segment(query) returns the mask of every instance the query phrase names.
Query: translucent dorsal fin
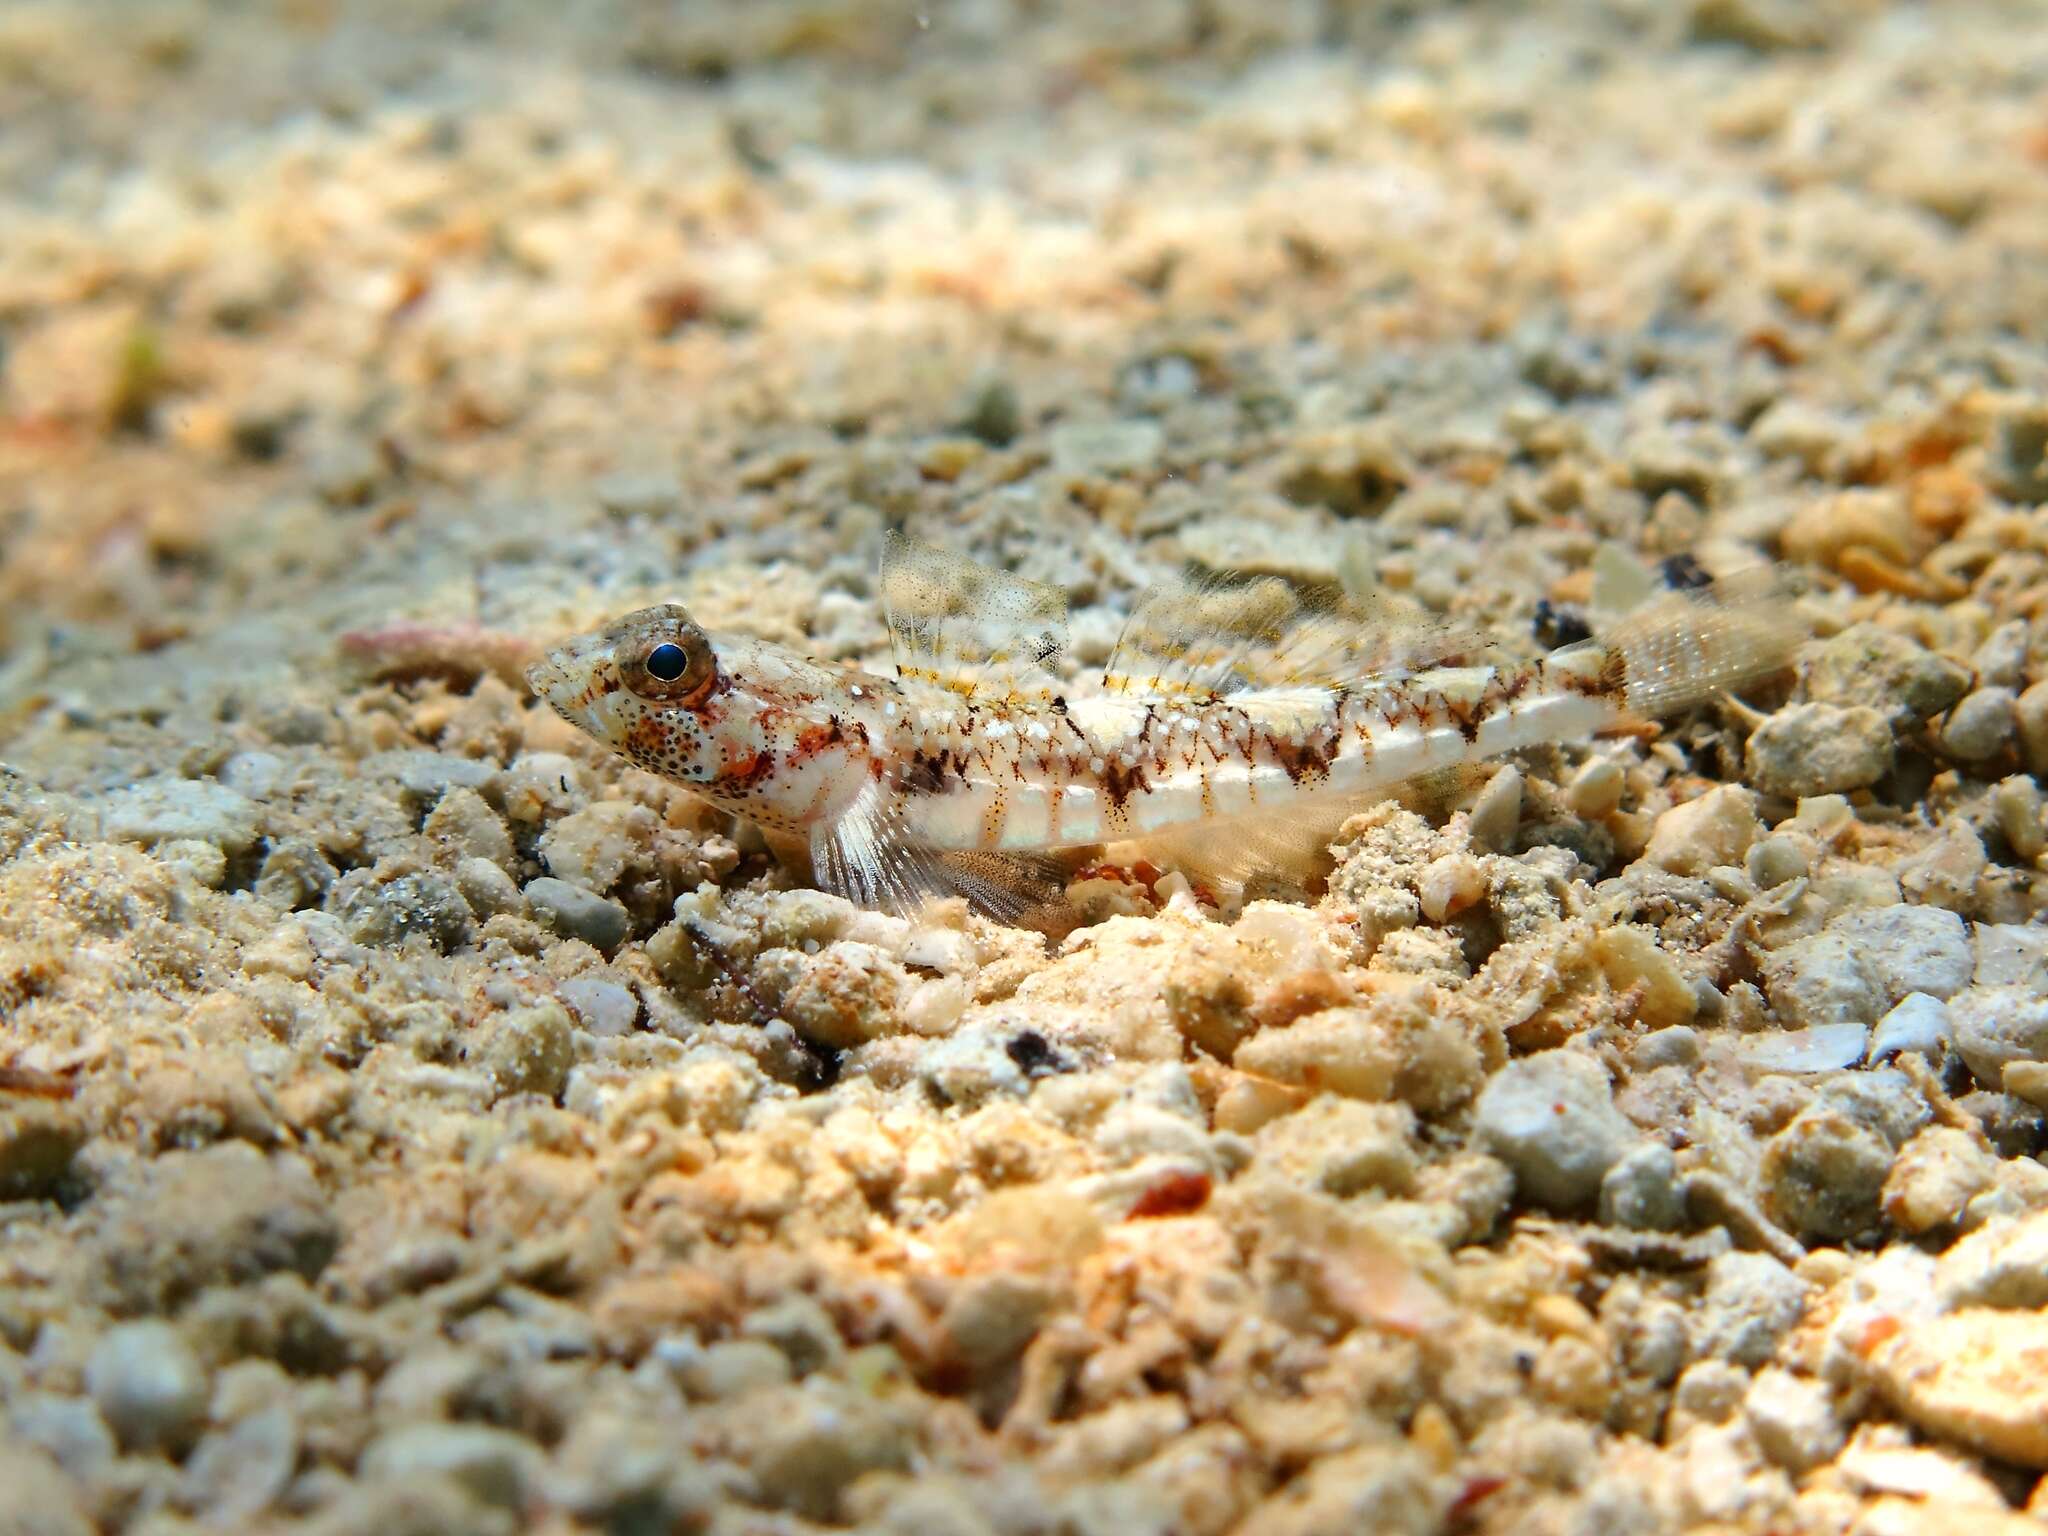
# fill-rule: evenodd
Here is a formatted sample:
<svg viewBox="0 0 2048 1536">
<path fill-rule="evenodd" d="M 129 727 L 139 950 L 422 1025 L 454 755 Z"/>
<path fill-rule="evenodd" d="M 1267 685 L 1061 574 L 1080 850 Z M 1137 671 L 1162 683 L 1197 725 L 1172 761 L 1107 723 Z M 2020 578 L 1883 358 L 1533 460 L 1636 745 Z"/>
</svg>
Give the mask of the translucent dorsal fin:
<svg viewBox="0 0 2048 1536">
<path fill-rule="evenodd" d="M 1067 599 L 1058 588 L 1004 572 L 891 532 L 884 543 L 879 580 L 899 676 L 932 683 L 975 699 L 1049 698 L 1060 689 L 1055 663 L 1067 644 Z"/>
<path fill-rule="evenodd" d="M 1144 591 L 1136 600 L 1104 672 L 1107 692 L 1151 696 L 1217 697 L 1253 688 L 1334 687 L 1472 659 L 1488 649 L 1480 639 L 1437 616 L 1381 598 L 1358 601 L 1320 592 L 1302 592 L 1278 577 L 1243 578 L 1223 574 L 1164 583 Z"/>
</svg>

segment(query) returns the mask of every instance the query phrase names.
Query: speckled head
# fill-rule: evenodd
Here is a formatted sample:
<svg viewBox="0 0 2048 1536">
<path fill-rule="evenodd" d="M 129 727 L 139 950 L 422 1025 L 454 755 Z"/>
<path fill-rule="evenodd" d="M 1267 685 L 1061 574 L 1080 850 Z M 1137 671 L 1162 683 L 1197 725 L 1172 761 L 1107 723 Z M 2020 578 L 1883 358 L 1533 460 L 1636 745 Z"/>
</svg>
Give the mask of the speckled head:
<svg viewBox="0 0 2048 1536">
<path fill-rule="evenodd" d="M 529 685 L 560 715 L 645 770 L 691 786 L 708 797 L 766 824 L 792 826 L 810 820 L 839 798 L 821 778 L 867 736 L 840 718 L 848 693 L 843 675 L 774 646 L 747 638 L 706 634 L 679 605 L 669 604 L 630 613 L 602 630 L 563 641 L 527 672 Z"/>
<path fill-rule="evenodd" d="M 528 681 L 534 692 L 567 720 L 650 771 L 682 782 L 704 784 L 716 779 L 724 757 L 715 746 L 719 696 L 732 687 L 709 636 L 676 604 L 634 611 L 601 630 L 560 643 L 528 671 Z"/>
</svg>

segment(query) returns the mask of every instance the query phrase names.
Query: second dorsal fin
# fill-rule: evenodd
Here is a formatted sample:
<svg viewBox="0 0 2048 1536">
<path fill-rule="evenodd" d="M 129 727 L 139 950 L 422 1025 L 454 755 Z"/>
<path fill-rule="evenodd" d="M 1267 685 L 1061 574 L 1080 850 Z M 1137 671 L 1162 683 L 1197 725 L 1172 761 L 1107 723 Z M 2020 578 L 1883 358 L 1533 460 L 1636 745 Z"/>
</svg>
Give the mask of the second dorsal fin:
<svg viewBox="0 0 2048 1536">
<path fill-rule="evenodd" d="M 1067 646 L 1067 599 L 1058 588 L 989 567 L 891 531 L 883 545 L 879 581 L 899 675 L 977 699 L 1047 698 L 1059 689 L 1056 662 Z"/>
<path fill-rule="evenodd" d="M 1317 590 L 1303 591 L 1276 577 L 1243 578 L 1222 574 L 1162 583 L 1138 595 L 1105 670 L 1104 687 L 1107 692 L 1141 696 L 1218 697 L 1253 688 L 1334 687 L 1472 659 L 1487 649 L 1476 637 L 1426 611 L 1406 611 L 1390 598 L 1357 601 Z"/>
</svg>

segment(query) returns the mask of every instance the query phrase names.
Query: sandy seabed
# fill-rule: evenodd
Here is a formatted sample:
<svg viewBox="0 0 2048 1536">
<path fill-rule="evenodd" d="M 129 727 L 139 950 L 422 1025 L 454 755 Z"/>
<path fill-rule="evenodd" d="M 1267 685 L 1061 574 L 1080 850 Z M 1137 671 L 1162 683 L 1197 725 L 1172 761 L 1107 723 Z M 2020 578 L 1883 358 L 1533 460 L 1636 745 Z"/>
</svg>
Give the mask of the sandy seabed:
<svg viewBox="0 0 2048 1536">
<path fill-rule="evenodd" d="M 909 1536 L 2039 1532 L 2048 1516 L 2048 816 L 2048 25 L 2038 4 L 1713 0 L 1416 6 L 1240 0 L 224 5 L 15 3 L 0 13 L 0 1533 L 889 1532 Z M 653 600 L 830 659 L 886 664 L 872 555 L 891 526 L 1071 589 L 1080 666 L 1101 662 L 1136 586 L 1176 569 L 1253 568 L 1317 591 L 1378 589 L 1527 653 L 1639 601 L 1663 560 L 1779 557 L 1806 575 L 1813 640 L 1795 674 L 1647 734 L 1525 752 L 1464 796 L 1387 804 L 1346 826 L 1322 890 L 1223 914 L 1128 871 L 1075 882 L 1076 931 L 1055 943 L 946 907 L 906 922 L 809 891 L 746 830 L 601 751 L 530 702 L 519 671 L 536 644 Z"/>
</svg>

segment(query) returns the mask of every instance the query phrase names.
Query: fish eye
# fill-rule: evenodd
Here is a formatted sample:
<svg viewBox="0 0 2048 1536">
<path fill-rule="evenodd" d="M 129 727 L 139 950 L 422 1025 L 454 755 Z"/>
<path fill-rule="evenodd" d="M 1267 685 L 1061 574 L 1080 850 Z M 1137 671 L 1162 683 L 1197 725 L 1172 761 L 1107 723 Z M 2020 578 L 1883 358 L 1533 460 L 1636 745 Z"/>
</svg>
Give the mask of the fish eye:
<svg viewBox="0 0 2048 1536">
<path fill-rule="evenodd" d="M 688 665 L 687 654 L 681 646 L 671 642 L 662 642 L 649 652 L 644 663 L 645 669 L 650 677 L 664 683 L 674 682 L 682 676 Z"/>
<path fill-rule="evenodd" d="M 716 680 L 717 666 L 715 655 L 707 637 L 692 624 L 677 624 L 663 614 L 659 624 L 647 623 L 642 616 L 634 616 L 640 622 L 626 633 L 619 650 L 621 681 L 634 694 L 651 701 L 694 705 Z"/>
</svg>

